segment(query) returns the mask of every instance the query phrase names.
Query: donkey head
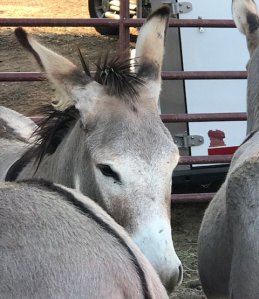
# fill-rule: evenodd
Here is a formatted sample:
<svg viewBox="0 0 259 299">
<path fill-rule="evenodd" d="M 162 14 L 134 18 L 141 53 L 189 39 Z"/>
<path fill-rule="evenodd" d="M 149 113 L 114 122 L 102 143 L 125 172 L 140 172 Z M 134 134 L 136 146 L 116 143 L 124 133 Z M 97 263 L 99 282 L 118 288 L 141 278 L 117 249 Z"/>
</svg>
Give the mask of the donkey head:
<svg viewBox="0 0 259 299">
<path fill-rule="evenodd" d="M 157 107 L 161 84 L 161 68 L 162 64 L 166 29 L 170 12 L 167 7 L 162 7 L 151 15 L 141 30 L 138 38 L 136 50 L 137 61 L 135 65 L 135 71 L 131 70 L 129 63 L 118 60 L 106 62 L 98 68 L 96 80 L 92 79 L 88 70 L 84 74 L 73 64 L 63 57 L 49 50 L 27 35 L 23 29 L 17 29 L 16 34 L 23 46 L 30 51 L 59 91 L 59 97 L 55 105 L 57 109 L 62 110 L 74 106 L 80 114 L 80 118 L 71 133 L 77 136 L 73 146 L 77 159 L 73 168 L 74 186 L 97 202 L 120 224 L 126 229 L 156 269 L 167 289 L 171 291 L 182 279 L 182 266 L 175 252 L 172 240 L 170 221 L 171 185 L 172 173 L 178 162 L 179 154 L 170 134 L 161 121 Z"/>
</svg>

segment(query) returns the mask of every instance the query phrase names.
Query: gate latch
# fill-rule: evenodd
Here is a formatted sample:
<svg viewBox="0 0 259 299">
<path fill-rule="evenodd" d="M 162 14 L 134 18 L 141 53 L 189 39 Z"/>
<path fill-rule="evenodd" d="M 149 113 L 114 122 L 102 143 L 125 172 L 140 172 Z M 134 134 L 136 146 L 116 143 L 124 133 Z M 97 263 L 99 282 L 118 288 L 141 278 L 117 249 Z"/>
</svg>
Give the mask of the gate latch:
<svg viewBox="0 0 259 299">
<path fill-rule="evenodd" d="M 172 10 L 172 15 L 175 16 L 179 14 L 186 13 L 190 13 L 188 12 L 192 11 L 192 3 L 190 2 L 176 2 L 176 0 L 164 0 L 163 3 L 163 4 L 170 5 Z"/>
<path fill-rule="evenodd" d="M 203 136 L 197 135 L 190 135 L 182 134 L 178 134 L 174 136 L 173 139 L 176 145 L 180 148 L 188 148 L 194 146 L 199 146 L 203 144 L 204 143 L 204 139 Z"/>
</svg>

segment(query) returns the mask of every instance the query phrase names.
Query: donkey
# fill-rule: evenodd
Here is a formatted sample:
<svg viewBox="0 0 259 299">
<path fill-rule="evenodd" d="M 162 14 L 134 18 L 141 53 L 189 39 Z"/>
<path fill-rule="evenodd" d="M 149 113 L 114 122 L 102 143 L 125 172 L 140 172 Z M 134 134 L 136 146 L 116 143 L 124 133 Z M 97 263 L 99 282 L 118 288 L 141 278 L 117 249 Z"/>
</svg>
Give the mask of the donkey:
<svg viewBox="0 0 259 299">
<path fill-rule="evenodd" d="M 259 298 L 259 112 L 259 20 L 259 15 L 255 2 L 251 0 L 232 0 L 232 7 L 233 18 L 239 30 L 246 35 L 248 48 L 250 53 L 250 60 L 247 66 L 248 72 L 247 107 L 248 116 L 247 131 L 248 136 L 234 155 L 225 181 L 206 210 L 200 230 L 198 241 L 198 263 L 201 282 L 207 298 L 254 299 Z"/>
<path fill-rule="evenodd" d="M 90 199 L 73 189 L 41 180 L 33 180 L 20 182 L 0 182 L 0 297 L 5 299 L 26 298 L 90 298 L 94 299 L 107 298 L 115 299 L 124 298 L 162 298 L 168 298 L 167 293 L 154 269 L 122 227 L 117 224 L 103 209 Z"/>
<path fill-rule="evenodd" d="M 16 160 L 20 158 L 28 148 L 31 142 L 33 132 L 35 131 L 37 127 L 35 123 L 30 119 L 22 115 L 17 112 L 7 108 L 0 106 L 0 147 L 1 151 L 0 156 L 0 181 L 5 179 L 8 170 Z"/>
<path fill-rule="evenodd" d="M 83 59 L 84 73 L 65 58 L 51 51 L 36 41 L 21 28 L 16 29 L 15 33 L 19 41 L 34 57 L 58 91 L 57 99 L 50 109 L 45 109 L 47 116 L 35 132 L 35 140 L 21 158 L 14 162 L 7 172 L 5 179 L 11 181 L 33 177 L 46 179 L 77 189 L 95 201 L 114 218 L 116 222 L 123 226 L 147 257 L 158 273 L 169 292 L 182 282 L 182 265 L 174 250 L 170 221 L 170 214 L 172 173 L 179 160 L 179 152 L 169 132 L 161 121 L 157 107 L 161 84 L 161 69 L 163 57 L 166 30 L 170 11 L 168 7 L 163 7 L 153 12 L 141 29 L 136 46 L 136 57 L 135 70 L 132 72 L 132 64 L 126 60 L 106 58 L 98 64 L 95 78 L 91 77 L 89 70 Z M 5 152 L 0 152 L 1 159 L 5 159 Z"/>
</svg>

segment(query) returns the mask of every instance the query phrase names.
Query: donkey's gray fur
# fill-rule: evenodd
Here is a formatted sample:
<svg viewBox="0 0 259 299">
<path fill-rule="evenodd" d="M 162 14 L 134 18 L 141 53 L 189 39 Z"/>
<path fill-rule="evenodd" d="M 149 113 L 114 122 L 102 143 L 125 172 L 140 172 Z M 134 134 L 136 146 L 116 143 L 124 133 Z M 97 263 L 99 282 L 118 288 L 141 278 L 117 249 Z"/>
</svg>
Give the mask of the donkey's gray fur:
<svg viewBox="0 0 259 299">
<path fill-rule="evenodd" d="M 182 267 L 173 247 L 170 222 L 171 188 L 172 173 L 179 159 L 179 154 L 170 134 L 161 121 L 158 111 L 157 106 L 161 85 L 161 70 L 163 58 L 165 36 L 170 10 L 166 7 L 162 7 L 153 13 L 141 29 L 136 46 L 137 62 L 135 71 L 131 74 L 126 72 L 123 64 L 119 64 L 119 68 L 108 66 L 101 70 L 97 82 L 82 72 L 68 60 L 44 47 L 20 28 L 15 31 L 20 42 L 36 59 L 58 91 L 58 95 L 54 109 L 65 112 L 72 107 L 78 111 L 78 117 L 69 127 L 65 135 L 56 148 L 46 152 L 37 168 L 35 162 L 37 158 L 28 154 L 19 160 L 19 166 L 12 176 L 8 170 L 8 178 L 22 179 L 34 177 L 46 179 L 79 190 L 102 206 L 118 223 L 124 227 L 151 262 L 159 274 L 163 282 L 170 291 L 182 281 Z M 1 152 L 1 159 L 5 159 L 6 152 Z M 124 84 L 125 79 L 129 81 L 125 84 L 126 88 L 117 84 Z M 50 147 L 54 145 L 47 140 L 46 144 Z M 14 163 L 11 168 L 12 171 L 18 164 Z M 7 173 L 4 168 L 2 172 Z"/>
<path fill-rule="evenodd" d="M 30 181 L 19 183 L 0 183 L 0 298 L 10 299 L 21 298 L 61 298 L 89 298 L 93 299 L 110 298 L 135 298 L 169 298 L 156 272 L 125 231 L 103 210 L 90 199 L 71 189 L 46 182 Z"/>
<path fill-rule="evenodd" d="M 30 143 L 29 139 L 36 128 L 36 124 L 28 118 L 10 109 L 0 106 L 0 150 L 0 180 L 4 180 L 8 169 L 13 163 L 15 161 L 20 158 L 27 149 Z"/>
<path fill-rule="evenodd" d="M 207 298 L 252 299 L 259 299 L 259 131 L 259 50 L 258 13 L 255 2 L 251 0 L 232 0 L 233 17 L 238 28 L 246 35 L 248 47 L 251 56 L 248 65 L 248 84 L 247 99 L 248 125 L 247 129 L 248 139 L 242 144 L 233 157 L 227 177 L 206 211 L 200 230 L 198 244 L 198 259 L 200 279 Z"/>
</svg>

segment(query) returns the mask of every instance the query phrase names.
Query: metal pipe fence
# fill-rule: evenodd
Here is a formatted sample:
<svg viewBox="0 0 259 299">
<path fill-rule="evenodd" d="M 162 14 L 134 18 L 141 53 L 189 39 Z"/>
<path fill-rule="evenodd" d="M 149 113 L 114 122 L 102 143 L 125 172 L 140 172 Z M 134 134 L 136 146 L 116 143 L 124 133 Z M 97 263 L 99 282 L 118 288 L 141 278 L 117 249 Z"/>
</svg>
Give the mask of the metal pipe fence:
<svg viewBox="0 0 259 299">
<path fill-rule="evenodd" d="M 231 79 L 247 79 L 247 71 L 188 71 L 167 71 L 162 73 L 162 80 L 200 80 L 204 79 L 208 80 Z M 0 72 L 0 81 L 7 81 L 11 82 L 22 81 L 39 81 L 46 80 L 44 73 L 36 72 Z"/>
<path fill-rule="evenodd" d="M 126 6 L 127 8 L 127 0 L 120 2 L 122 3 L 120 13 L 121 20 L 109 19 L 99 19 L 93 18 L 89 19 L 85 18 L 25 18 L 0 18 L 0 27 L 16 27 L 20 26 L 27 27 L 93 27 L 98 26 L 119 27 L 121 23 L 125 27 L 141 27 L 146 19 L 130 19 L 127 15 Z M 195 27 L 218 28 L 235 28 L 235 23 L 231 20 L 216 20 L 196 19 L 198 20 L 171 19 L 169 22 L 169 27 L 175 27 L 177 28 L 181 27 L 190 28 Z"/>
<path fill-rule="evenodd" d="M 71 18 L 67 19 L 61 18 L 0 18 L 0 27 L 17 27 L 21 26 L 26 27 L 91 27 L 100 26 L 115 27 L 119 28 L 119 50 L 123 55 L 129 47 L 130 37 L 129 27 L 140 27 L 143 23 L 145 19 L 131 19 L 129 16 L 129 0 L 121 0 L 120 13 L 120 20 L 108 19 L 103 19 Z M 182 71 L 169 71 L 161 73 L 163 80 L 202 80 L 233 79 L 246 79 L 248 74 L 244 71 L 194 71 L 190 72 Z M 239 113 L 183 114 L 165 114 L 161 116 L 164 123 L 191 122 L 224 121 L 246 121 L 246 113 L 240 112 Z M 196 27 L 219 28 L 235 28 L 233 20 L 207 20 L 203 19 L 193 20 L 188 20 L 170 19 L 169 24 L 170 27 Z M 0 82 L 13 82 L 36 81 L 41 81 L 46 80 L 44 73 L 36 72 L 0 72 Z M 230 163 L 232 155 L 216 156 L 181 156 L 179 165 L 196 164 L 201 164 Z M 194 194 L 173 194 L 172 199 L 173 203 L 207 202 L 213 197 L 214 193 L 196 193 Z"/>
</svg>

